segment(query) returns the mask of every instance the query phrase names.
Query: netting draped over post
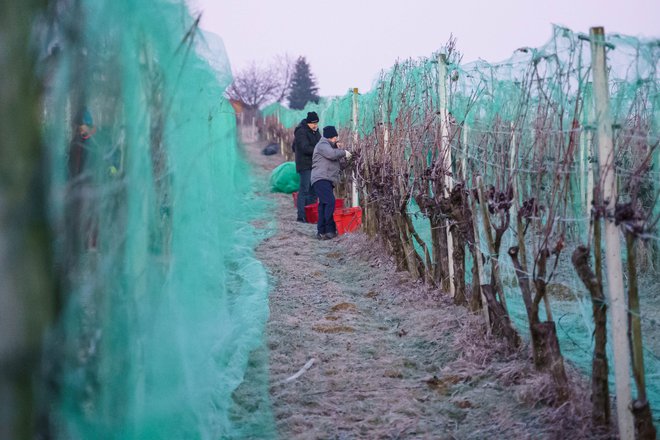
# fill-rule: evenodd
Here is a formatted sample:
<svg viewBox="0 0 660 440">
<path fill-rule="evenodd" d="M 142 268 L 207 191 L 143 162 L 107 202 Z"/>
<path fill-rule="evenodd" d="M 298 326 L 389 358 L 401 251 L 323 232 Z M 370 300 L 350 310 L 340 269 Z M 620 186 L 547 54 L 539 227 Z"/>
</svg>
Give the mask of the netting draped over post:
<svg viewBox="0 0 660 440">
<path fill-rule="evenodd" d="M 53 2 L 39 26 L 46 91 L 43 104 L 44 138 L 48 148 L 52 187 L 51 217 L 57 229 L 57 264 L 63 280 L 63 311 L 49 348 L 53 353 L 52 375 L 56 378 L 56 424 L 61 438 L 231 438 L 240 435 L 268 436 L 271 428 L 267 411 L 251 432 L 236 419 L 232 393 L 243 380 L 250 352 L 261 345 L 267 313 L 267 278 L 263 267 L 251 254 L 258 238 L 249 222 L 263 210 L 251 195 L 250 173 L 238 152 L 235 113 L 222 94 L 232 78 L 221 39 L 201 32 L 185 7 L 170 1 L 106 1 L 84 2 L 62 0 Z M 268 402 L 266 384 L 258 397 Z"/>
<path fill-rule="evenodd" d="M 463 275 L 465 282 L 458 282 L 455 299 L 479 308 L 484 290 L 493 288 L 492 304 L 511 317 L 519 332 L 526 336 L 529 316 L 557 332 L 562 353 L 587 372 L 591 370 L 595 326 L 590 297 L 571 262 L 571 255 L 581 243 L 588 246 L 592 258 L 601 246 L 599 225 L 604 218 L 619 224 L 624 260 L 629 258 L 623 239 L 625 233 L 632 241 L 639 281 L 639 313 L 627 306 L 632 317 L 639 315 L 644 342 L 643 349 L 647 394 L 657 422 L 660 409 L 660 344 L 658 340 L 660 247 L 659 223 L 660 213 L 660 89 L 659 84 L 660 42 L 618 35 L 606 36 L 610 110 L 613 123 L 614 165 L 618 196 L 615 210 L 604 207 L 599 169 L 606 160 L 598 155 L 591 58 L 589 37 L 556 25 L 551 39 L 543 47 L 517 49 L 511 58 L 500 63 L 474 62 L 463 65 L 452 41 L 446 48 L 448 101 L 446 118 L 439 103 L 437 57 L 399 62 L 376 82 L 372 90 L 359 96 L 359 142 L 352 168 L 357 170 L 367 232 L 377 233 L 388 242 L 399 265 L 418 277 L 426 277 L 449 291 L 448 243 L 444 220 L 449 219 L 456 277 Z M 350 129 L 351 119 L 350 94 L 314 105 L 322 123 Z M 299 111 L 278 109 L 280 123 L 289 129 L 313 107 Z M 486 213 L 478 205 L 476 177 L 482 178 Z M 520 276 L 529 291 L 539 293 L 538 299 L 528 303 L 521 293 Z M 607 292 L 606 265 L 598 259 L 596 271 Z M 449 175 L 457 185 L 453 189 L 442 183 Z M 608 333 L 628 330 L 608 323 Z M 484 257 L 483 270 L 474 263 Z M 443 163 L 451 151 L 451 166 Z M 610 346 L 610 380 L 613 380 Z"/>
</svg>

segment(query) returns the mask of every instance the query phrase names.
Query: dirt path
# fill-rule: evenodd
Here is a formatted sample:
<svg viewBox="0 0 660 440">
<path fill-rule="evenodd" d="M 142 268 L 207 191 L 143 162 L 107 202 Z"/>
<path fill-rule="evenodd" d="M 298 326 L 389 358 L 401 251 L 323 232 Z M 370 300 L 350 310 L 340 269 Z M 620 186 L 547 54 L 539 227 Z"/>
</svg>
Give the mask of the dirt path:
<svg viewBox="0 0 660 440">
<path fill-rule="evenodd" d="M 285 439 L 394 439 L 401 438 L 458 439 L 590 438 L 582 430 L 587 426 L 578 409 L 588 402 L 571 402 L 557 409 L 547 405 L 550 396 L 548 379 L 533 372 L 525 352 L 507 353 L 498 341 L 484 337 L 479 318 L 452 304 L 445 296 L 411 280 L 406 273 L 398 272 L 381 246 L 360 233 L 343 235 L 332 241 L 316 241 L 315 225 L 296 223 L 291 195 L 269 194 L 277 223 L 276 232 L 258 247 L 257 255 L 270 272 L 274 284 L 270 296 L 270 317 L 266 331 L 270 373 L 270 397 L 278 438 Z M 248 155 L 262 177 L 279 163 L 280 158 L 261 156 L 259 150 L 266 142 L 246 144 Z M 289 378 L 310 364 L 296 379 Z"/>
</svg>

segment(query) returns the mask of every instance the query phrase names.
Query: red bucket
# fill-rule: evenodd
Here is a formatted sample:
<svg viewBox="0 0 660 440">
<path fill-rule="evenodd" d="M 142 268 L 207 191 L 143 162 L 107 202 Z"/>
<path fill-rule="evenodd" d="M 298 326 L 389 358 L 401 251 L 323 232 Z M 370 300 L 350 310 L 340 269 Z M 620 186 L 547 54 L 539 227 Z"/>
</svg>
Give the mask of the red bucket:
<svg viewBox="0 0 660 440">
<path fill-rule="evenodd" d="M 318 203 L 313 203 L 315 204 L 307 205 L 305 207 L 305 216 L 307 223 L 317 223 L 318 219 Z"/>
<path fill-rule="evenodd" d="M 360 227 L 362 219 L 362 211 L 360 207 L 349 208 L 341 209 L 335 212 L 333 217 L 337 227 L 337 232 L 341 235 L 350 232 L 356 231 Z"/>
</svg>

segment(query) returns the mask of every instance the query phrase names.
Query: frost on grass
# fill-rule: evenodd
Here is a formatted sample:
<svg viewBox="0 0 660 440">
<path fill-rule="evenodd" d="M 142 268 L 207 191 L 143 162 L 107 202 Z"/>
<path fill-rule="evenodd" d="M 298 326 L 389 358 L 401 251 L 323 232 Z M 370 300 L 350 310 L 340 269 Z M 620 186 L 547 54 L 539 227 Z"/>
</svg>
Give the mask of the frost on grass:
<svg viewBox="0 0 660 440">
<path fill-rule="evenodd" d="M 590 428 L 588 383 L 571 369 L 572 399 L 561 406 L 556 407 L 550 378 L 534 370 L 526 347 L 512 352 L 502 341 L 486 336 L 480 317 L 452 304 L 447 296 L 399 272 L 383 247 L 361 233 L 343 235 L 332 241 L 314 240 L 314 225 L 297 224 L 291 196 L 276 194 L 271 196 L 278 229 L 257 249 L 257 255 L 268 267 L 273 287 L 270 296 L 270 320 L 266 328 L 269 354 L 271 403 L 279 439 L 326 438 L 425 438 L 442 439 L 517 438 L 599 438 Z M 311 358 L 316 360 L 303 374 L 288 382 Z"/>
</svg>

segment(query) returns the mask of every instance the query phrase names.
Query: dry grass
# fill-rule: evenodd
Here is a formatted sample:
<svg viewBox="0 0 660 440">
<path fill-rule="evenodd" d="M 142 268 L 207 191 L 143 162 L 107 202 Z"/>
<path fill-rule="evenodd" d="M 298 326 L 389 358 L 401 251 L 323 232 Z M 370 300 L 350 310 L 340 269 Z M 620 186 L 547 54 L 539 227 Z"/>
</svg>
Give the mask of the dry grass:
<svg viewBox="0 0 660 440">
<path fill-rule="evenodd" d="M 312 330 L 319 333 L 333 334 L 340 333 L 351 333 L 355 332 L 355 329 L 351 327 L 342 325 L 335 326 L 321 325 L 312 325 Z"/>
<path fill-rule="evenodd" d="M 296 223 L 290 196 L 274 195 L 278 230 L 257 249 L 257 256 L 268 266 L 274 286 L 270 296 L 271 317 L 267 327 L 272 405 L 279 437 L 283 439 L 388 439 L 392 438 L 465 439 L 589 439 L 604 438 L 590 428 L 588 383 L 569 367 L 573 392 L 571 401 L 557 407 L 553 387 L 548 376 L 534 370 L 526 348 L 511 351 L 503 341 L 486 336 L 480 317 L 452 304 L 447 296 L 399 272 L 381 244 L 360 233 L 341 236 L 334 240 L 320 242 L 314 239 L 314 226 Z M 317 362 L 297 379 L 288 383 L 282 381 L 300 370 L 313 357 Z"/>
<path fill-rule="evenodd" d="M 341 311 L 356 312 L 358 310 L 355 304 L 344 302 L 342 302 L 331 307 L 331 312 L 337 312 Z"/>
</svg>

